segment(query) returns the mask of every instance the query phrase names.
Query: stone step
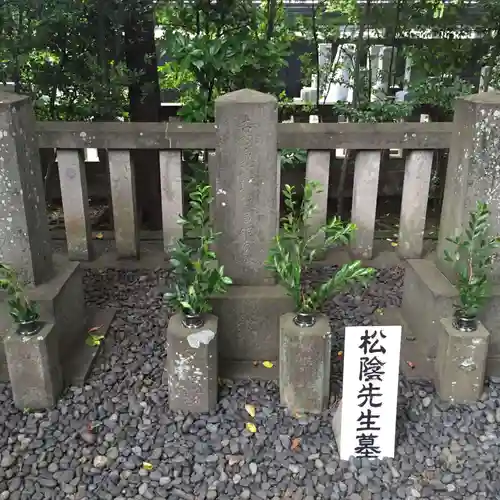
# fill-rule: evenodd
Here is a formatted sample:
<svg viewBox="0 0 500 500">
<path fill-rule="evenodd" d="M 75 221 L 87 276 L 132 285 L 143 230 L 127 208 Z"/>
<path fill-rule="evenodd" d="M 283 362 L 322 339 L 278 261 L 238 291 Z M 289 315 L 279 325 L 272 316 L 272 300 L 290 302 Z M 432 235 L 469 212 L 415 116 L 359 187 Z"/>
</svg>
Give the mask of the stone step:
<svg viewBox="0 0 500 500">
<path fill-rule="evenodd" d="M 434 380 L 435 373 L 433 360 L 428 358 L 424 353 L 424 348 L 419 343 L 409 328 L 402 315 L 400 308 L 395 307 L 391 307 L 376 313 L 376 322 L 381 326 L 402 325 L 402 341 L 400 359 L 400 372 L 408 379 L 419 380 Z"/>
<path fill-rule="evenodd" d="M 6 298 L 0 301 L 0 382 L 6 382 L 9 380 L 4 347 L 4 338 L 10 331 L 12 327 L 13 323 L 9 313 L 9 309 Z"/>
<path fill-rule="evenodd" d="M 88 313 L 87 328 L 80 348 L 76 350 L 74 356 L 63 366 L 64 380 L 67 381 L 67 386 L 75 386 L 82 387 L 90 374 L 96 359 L 101 351 L 115 314 L 116 310 L 112 308 L 107 308 L 103 309 L 97 308 L 89 308 Z M 92 346 L 87 344 L 88 331 L 95 327 L 100 327 L 98 331 L 93 332 L 92 334 L 104 337 L 99 345 Z"/>
</svg>

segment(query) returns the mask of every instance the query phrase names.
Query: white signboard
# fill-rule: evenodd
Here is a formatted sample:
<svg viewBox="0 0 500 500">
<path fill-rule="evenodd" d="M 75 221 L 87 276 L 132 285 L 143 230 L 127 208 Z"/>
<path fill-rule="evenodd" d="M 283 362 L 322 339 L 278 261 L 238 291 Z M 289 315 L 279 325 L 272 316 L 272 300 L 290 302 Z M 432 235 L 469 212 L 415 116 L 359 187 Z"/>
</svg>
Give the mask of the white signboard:
<svg viewBox="0 0 500 500">
<path fill-rule="evenodd" d="M 370 458 L 394 457 L 399 371 L 400 362 L 401 326 L 376 327 L 372 326 L 345 327 L 344 365 L 343 370 L 343 387 L 340 436 L 340 459 L 347 460 L 352 456 Z"/>
</svg>

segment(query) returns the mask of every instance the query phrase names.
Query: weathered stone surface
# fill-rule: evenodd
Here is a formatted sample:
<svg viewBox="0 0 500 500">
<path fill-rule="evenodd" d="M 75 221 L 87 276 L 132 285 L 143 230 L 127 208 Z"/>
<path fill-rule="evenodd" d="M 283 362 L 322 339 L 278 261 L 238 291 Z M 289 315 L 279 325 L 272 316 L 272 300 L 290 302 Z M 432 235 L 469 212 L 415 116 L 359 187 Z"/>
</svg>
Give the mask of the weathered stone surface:
<svg viewBox="0 0 500 500">
<path fill-rule="evenodd" d="M 85 341 L 87 325 L 87 313 L 83 294 L 82 271 L 79 263 L 69 261 L 66 257 L 59 255 L 54 255 L 54 262 L 55 274 L 47 283 L 28 289 L 28 297 L 39 304 L 41 319 L 46 322 L 53 324 L 54 333 L 59 340 L 58 350 L 61 360 L 61 365 L 65 368 L 65 361 L 74 360 L 75 350 L 80 349 Z M 12 321 L 9 316 L 8 307 L 6 302 L 0 302 L 0 340 L 9 333 L 12 327 Z M 0 344 L 0 380 L 7 381 L 8 375 L 5 359 L 3 344 Z M 73 367 L 69 367 L 66 371 L 71 372 Z"/>
<path fill-rule="evenodd" d="M 199 329 L 186 329 L 182 324 L 182 314 L 175 314 L 170 318 L 167 330 L 167 352 L 166 373 L 169 391 L 169 406 L 171 410 L 203 413 L 214 410 L 218 400 L 218 368 L 217 337 L 218 321 L 215 315 L 205 315 L 205 324 Z"/>
<path fill-rule="evenodd" d="M 12 387 L 14 401 L 17 408 L 44 409 L 53 407 L 63 387 L 62 373 L 59 359 L 58 340 L 58 334 L 52 323 L 46 323 L 38 334 L 32 337 L 22 337 L 13 331 L 5 337 L 4 343 L 9 375 Z"/>
<path fill-rule="evenodd" d="M 444 261 L 444 250 L 451 248 L 447 238 L 454 237 L 461 233 L 467 225 L 470 211 L 474 210 L 477 200 L 487 202 L 491 211 L 492 234 L 500 234 L 500 92 L 487 92 L 457 99 L 455 111 L 454 128 L 450 149 L 442 209 L 437 256 L 438 268 L 453 282 L 454 276 L 449 264 Z M 493 273 L 493 280 L 500 283 L 500 264 L 496 263 Z"/>
<path fill-rule="evenodd" d="M 490 333 L 489 349 L 488 350 L 491 363 L 488 364 L 488 373 L 494 373 L 500 375 L 500 305 L 500 288 L 498 285 L 493 287 L 493 292 L 484 309 L 480 314 L 479 317 L 484 326 Z M 496 369 L 493 369 L 493 365 L 497 365 Z M 490 364 L 492 369 L 490 371 Z"/>
<path fill-rule="evenodd" d="M 447 288 L 455 281 L 455 276 L 450 264 L 444 261 L 444 251 L 455 249 L 448 239 L 461 235 L 468 225 L 470 212 L 475 209 L 477 200 L 488 203 L 491 213 L 491 234 L 500 234 L 500 118 L 500 92 L 487 92 L 457 99 L 456 105 L 453 134 L 451 140 L 436 260 L 437 267 L 449 280 Z M 412 282 L 411 273 L 405 280 L 405 292 L 403 300 L 403 310 L 411 328 L 415 333 L 427 331 L 432 353 L 435 352 L 436 332 L 436 319 L 451 317 L 451 300 L 457 296 L 457 292 L 448 295 L 449 299 L 443 296 L 432 304 L 432 295 L 427 292 L 443 280 L 439 273 L 434 271 L 436 281 L 428 280 L 427 284 L 420 289 L 421 295 L 415 286 L 407 285 L 406 281 Z M 500 264 L 496 262 L 491 277 L 496 286 L 493 296 L 480 318 L 486 328 L 492 335 L 488 370 L 489 374 L 500 374 L 500 332 L 498 328 L 500 314 Z M 409 288 L 415 289 L 411 294 Z"/>
<path fill-rule="evenodd" d="M 320 413 L 328 407 L 330 394 L 331 332 L 328 318 L 323 315 L 318 315 L 315 325 L 307 328 L 298 327 L 293 320 L 295 313 L 286 313 L 280 319 L 280 398 L 281 404 L 286 405 L 293 414 L 299 412 Z"/>
<path fill-rule="evenodd" d="M 361 151 L 356 154 L 353 191 L 352 215 L 351 213 L 352 222 L 356 224 L 357 230 L 351 242 L 351 252 L 357 258 L 371 259 L 372 255 L 374 239 L 375 221 L 381 157 L 381 151 Z"/>
<path fill-rule="evenodd" d="M 246 361 L 259 361 L 265 360 L 274 361 L 278 359 L 279 351 L 279 319 L 281 315 L 292 310 L 293 302 L 282 287 L 277 285 L 269 285 L 267 286 L 231 286 L 226 294 L 212 298 L 213 312 L 219 317 L 219 353 L 222 365 L 224 359 Z"/>
<path fill-rule="evenodd" d="M 73 260 L 91 260 L 94 254 L 91 223 L 89 216 L 89 199 L 83 150 L 57 150 L 57 160 L 64 216 L 66 238 L 69 258 Z"/>
<path fill-rule="evenodd" d="M 337 445 L 337 449 L 340 450 L 341 440 L 342 406 L 342 400 L 339 400 L 333 414 L 332 423 L 332 428 Z"/>
<path fill-rule="evenodd" d="M 215 190 L 214 224 L 217 231 L 221 233 L 216 246 L 220 263 L 225 266 L 226 273 L 232 278 L 235 285 L 257 285 L 272 284 L 274 280 L 264 265 L 271 241 L 278 229 L 280 172 L 277 160 L 277 102 L 275 97 L 246 89 L 227 94 L 218 98 L 215 104 L 215 111 L 217 135 L 217 162 L 210 162 L 210 181 Z"/>
<path fill-rule="evenodd" d="M 38 146 L 35 133 L 35 119 L 31 103 L 28 98 L 0 91 L 0 261 L 12 265 L 20 274 L 22 280 L 36 285 L 45 282 L 53 275 L 52 256 L 43 185 Z"/>
<path fill-rule="evenodd" d="M 437 391 L 441 398 L 456 404 L 471 402 L 479 399 L 483 391 L 488 351 L 489 333 L 483 325 L 479 322 L 477 331 L 471 332 L 461 332 L 453 327 L 451 318 L 445 318 L 440 320 L 441 328 L 439 339 L 438 353 L 436 359 L 436 371 L 437 375 L 436 384 Z"/>
<path fill-rule="evenodd" d="M 453 313 L 453 303 L 458 299 L 458 291 L 432 260 L 410 259 L 407 263 L 407 268 L 405 273 L 402 304 L 401 309 L 404 321 L 408 325 L 411 335 L 415 337 L 415 344 L 419 346 L 419 350 L 425 358 L 435 359 L 437 352 L 438 342 L 442 329 L 440 322 L 441 318 L 451 318 Z M 488 351 L 487 375 L 500 376 L 500 332 L 498 328 L 500 321 L 500 287 L 495 285 L 491 298 L 479 317 L 484 326 L 491 334 Z"/>
<path fill-rule="evenodd" d="M 10 333 L 12 328 L 13 322 L 9 314 L 8 306 L 6 301 L 0 300 L 0 382 L 8 382 L 8 370 L 5 355 L 4 342 L 4 338 Z"/>
<path fill-rule="evenodd" d="M 54 255 L 54 261 L 55 275 L 47 282 L 29 290 L 29 298 L 39 303 L 41 318 L 45 321 L 53 323 L 59 339 L 59 351 L 62 358 L 66 358 L 73 355 L 74 350 L 84 339 L 86 335 L 86 311 L 83 291 L 82 270 L 78 262 L 69 261 L 66 257 L 59 255 Z"/>
<path fill-rule="evenodd" d="M 0 93 L 0 262 L 11 264 L 27 284 L 27 296 L 39 304 L 41 319 L 48 325 L 41 334 L 19 346 L 19 340 L 9 333 L 12 327 L 5 296 L 0 295 L 0 334 L 2 338 L 6 336 L 5 349 L 0 349 L 0 378 L 5 380 L 6 376 L 3 360 L 7 359 L 9 375 L 13 384 L 17 384 L 19 406 L 47 407 L 53 404 L 63 385 L 62 364 L 72 359 L 85 340 L 86 334 L 86 317 L 82 278 L 79 264 L 61 256 L 53 259 L 46 210 L 38 147 L 35 132 L 35 120 L 29 99 L 12 94 Z M 61 179 L 67 188 L 74 184 L 74 169 L 83 169 L 83 161 L 77 165 L 63 159 L 68 157 L 67 151 L 62 157 L 63 169 L 68 175 L 68 179 Z M 79 193 L 80 204 L 86 204 L 84 186 L 75 183 L 84 190 Z M 82 237 L 88 239 L 89 227 L 82 227 Z M 71 234 L 70 253 L 73 252 L 74 235 L 69 228 Z M 7 343 L 13 347 L 7 354 Z M 71 209 L 67 215 L 71 218 L 74 213 Z M 21 370 L 24 358 L 26 366 Z"/>
<path fill-rule="evenodd" d="M 450 282 L 439 270 L 433 261 L 421 259 L 408 259 L 405 273 L 402 306 L 402 313 L 411 331 L 420 345 L 424 347 L 424 354 L 432 358 L 436 355 L 437 344 L 441 328 L 440 321 L 441 317 L 451 317 L 453 310 L 453 303 L 458 294 L 455 288 Z"/>
<path fill-rule="evenodd" d="M 129 151 L 109 151 L 108 153 L 113 214 L 116 250 L 119 257 L 126 258 L 139 258 L 140 252 L 137 211 L 136 204 L 135 166 L 131 159 Z"/>
<path fill-rule="evenodd" d="M 411 151 L 407 157 L 405 171 L 401 208 L 399 240 L 398 245 L 398 253 L 403 258 L 420 258 L 422 255 L 424 234 L 431 176 L 434 155 L 434 151 Z"/>
</svg>

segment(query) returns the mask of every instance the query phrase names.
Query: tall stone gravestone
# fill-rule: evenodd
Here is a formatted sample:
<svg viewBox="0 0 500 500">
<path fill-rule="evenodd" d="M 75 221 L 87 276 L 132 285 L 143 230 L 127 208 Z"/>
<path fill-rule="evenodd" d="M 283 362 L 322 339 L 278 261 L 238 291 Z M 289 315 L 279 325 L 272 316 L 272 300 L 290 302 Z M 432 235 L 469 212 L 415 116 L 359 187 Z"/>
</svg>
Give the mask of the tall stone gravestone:
<svg viewBox="0 0 500 500">
<path fill-rule="evenodd" d="M 451 249 L 448 239 L 459 235 L 467 228 L 470 212 L 474 210 L 478 200 L 488 203 L 491 213 L 492 234 L 500 234 L 500 93 L 488 92 L 457 99 L 455 110 L 454 126 L 449 155 L 436 258 L 434 262 L 427 260 L 410 260 L 406 271 L 402 308 L 403 315 L 410 329 L 422 347 L 425 355 L 432 359 L 436 357 L 438 341 L 442 331 L 441 318 L 451 318 L 458 293 L 454 285 L 454 275 L 450 266 L 444 259 L 444 249 Z M 492 276 L 495 285 L 493 298 L 480 318 L 491 335 L 487 371 L 491 374 L 500 375 L 500 265 L 497 261 Z M 462 342 L 469 341 L 473 350 L 473 337 L 468 340 L 464 337 L 456 340 Z"/>
<path fill-rule="evenodd" d="M 250 371 L 255 361 L 278 360 L 279 338 L 279 316 L 293 308 L 289 298 L 264 266 L 272 240 L 278 231 L 279 223 L 280 175 L 277 152 L 277 100 L 272 96 L 252 90 L 244 89 L 219 97 L 215 104 L 217 139 L 216 157 L 209 166 L 210 180 L 215 198 L 213 213 L 215 230 L 220 233 L 216 246 L 219 261 L 233 281 L 228 294 L 213 300 L 214 312 L 219 318 L 219 367 L 223 374 L 234 367 L 233 361 L 239 363 L 237 369 L 240 373 Z"/>
<path fill-rule="evenodd" d="M 37 336 L 26 339 L 14 333 L 14 328 L 8 312 L 6 295 L 0 296 L 0 380 L 11 380 L 16 405 L 21 408 L 43 408 L 53 405 L 67 378 L 68 363 L 64 364 L 64 360 L 72 359 L 75 347 L 85 339 L 86 319 L 81 272 L 78 264 L 61 257 L 53 259 L 45 203 L 45 199 L 33 110 L 29 98 L 0 91 L 0 262 L 11 265 L 25 284 L 29 297 L 39 303 L 41 319 L 47 322 L 46 326 Z"/>
</svg>

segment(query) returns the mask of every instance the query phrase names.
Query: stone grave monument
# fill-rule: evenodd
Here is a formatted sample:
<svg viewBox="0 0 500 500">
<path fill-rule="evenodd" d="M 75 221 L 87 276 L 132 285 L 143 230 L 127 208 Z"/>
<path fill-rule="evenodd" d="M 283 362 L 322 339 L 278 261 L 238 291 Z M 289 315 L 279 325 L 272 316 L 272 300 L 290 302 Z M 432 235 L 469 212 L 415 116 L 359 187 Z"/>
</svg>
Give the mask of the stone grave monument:
<svg viewBox="0 0 500 500">
<path fill-rule="evenodd" d="M 216 100 L 215 107 L 217 142 L 215 158 L 209 165 L 210 180 L 215 198 L 213 210 L 215 232 L 220 232 L 216 245 L 219 262 L 234 281 L 227 294 L 213 300 L 214 313 L 219 319 L 219 369 L 222 376 L 233 373 L 277 379 L 276 365 L 273 369 L 258 370 L 264 360 L 277 363 L 279 348 L 279 316 L 294 309 L 292 302 L 264 265 L 273 238 L 277 233 L 279 225 L 280 175 L 277 147 L 277 100 L 272 96 L 252 90 L 244 89 L 221 96 Z"/>
</svg>

